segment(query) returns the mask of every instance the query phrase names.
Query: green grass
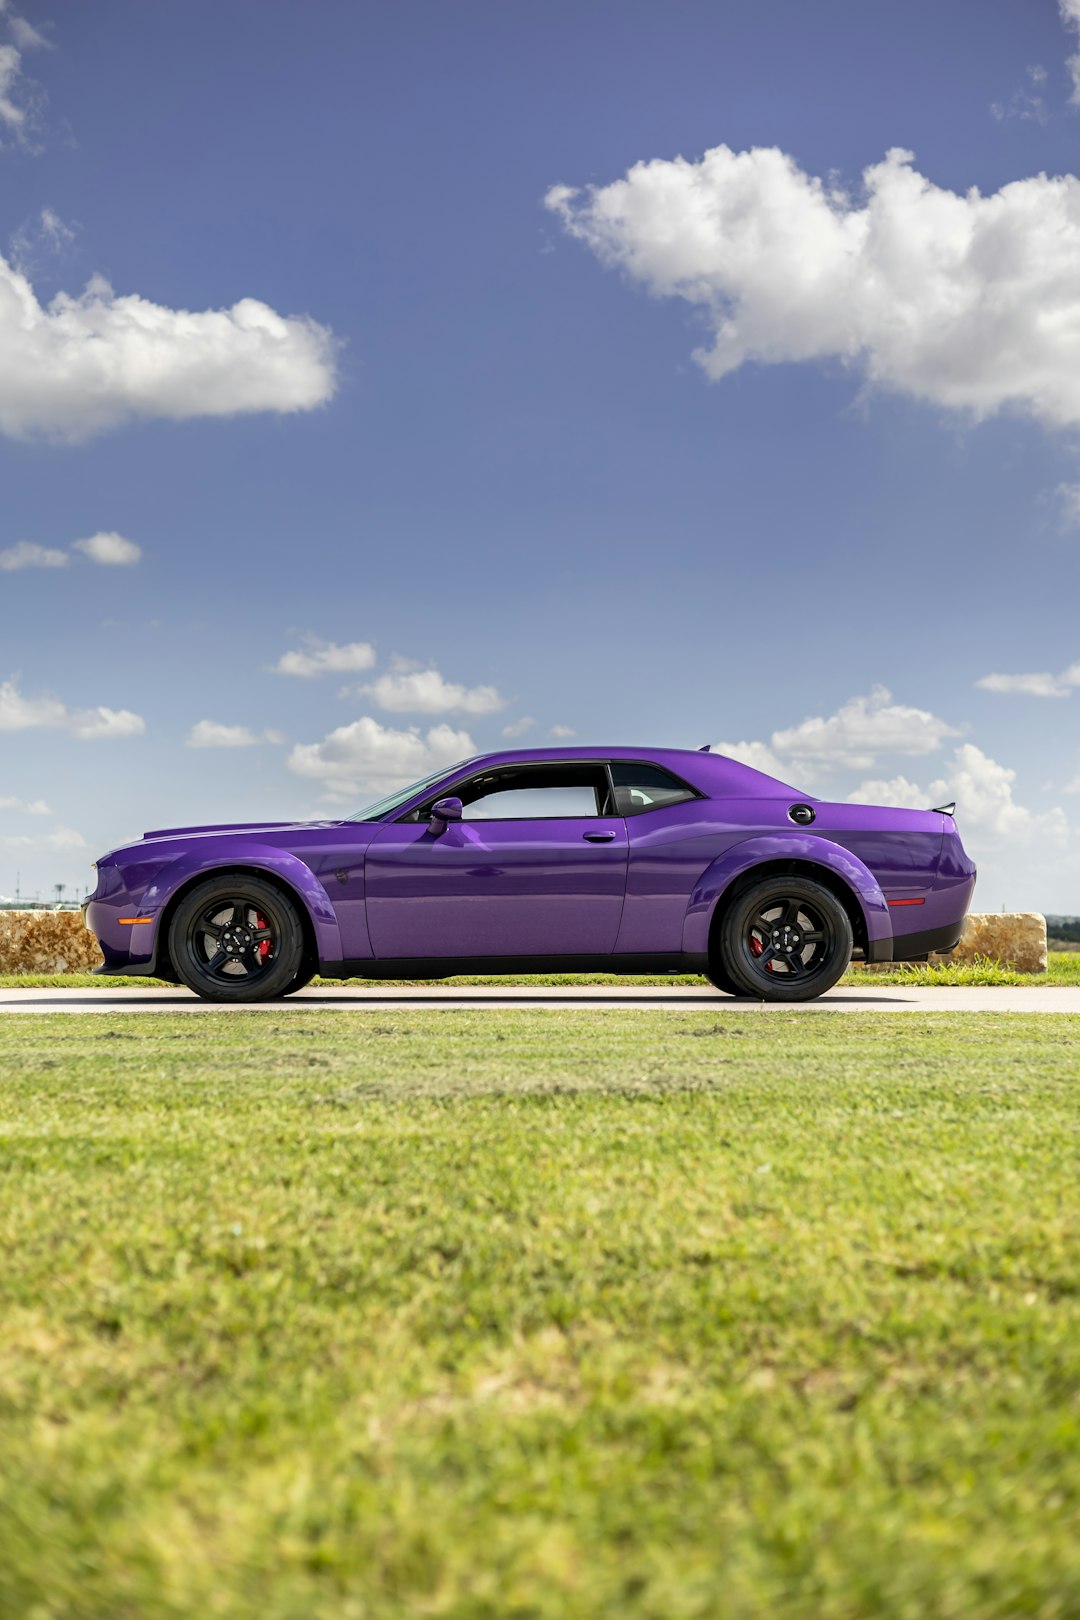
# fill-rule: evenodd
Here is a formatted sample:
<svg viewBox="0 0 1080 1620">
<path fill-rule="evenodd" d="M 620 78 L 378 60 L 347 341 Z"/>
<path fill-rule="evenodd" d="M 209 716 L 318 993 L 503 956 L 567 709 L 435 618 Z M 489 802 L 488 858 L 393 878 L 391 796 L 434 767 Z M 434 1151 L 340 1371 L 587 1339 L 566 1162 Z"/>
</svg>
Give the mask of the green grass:
<svg viewBox="0 0 1080 1620">
<path fill-rule="evenodd" d="M 1059 951 L 1048 954 L 1048 972 L 1040 975 L 1015 973 L 990 960 L 980 959 L 974 964 L 899 964 L 891 971 L 874 970 L 871 982 L 881 985 L 1026 985 L 1031 986 L 1080 985 L 1080 952 Z M 553 975 L 535 976 L 459 976 L 439 981 L 391 981 L 354 978 L 343 981 L 315 979 L 312 984 L 367 986 L 374 988 L 391 983 L 446 983 L 464 986 L 475 985 L 508 986 L 627 985 L 656 986 L 703 985 L 706 981 L 698 975 L 626 976 L 609 974 Z M 0 988 L 56 988 L 109 990 L 119 988 L 161 989 L 171 987 L 156 979 L 132 976 L 109 976 L 74 974 L 0 975 Z M 872 977 L 856 966 L 840 981 L 845 984 L 868 983 Z"/>
<path fill-rule="evenodd" d="M 26 1620 L 426 1620 L 1007 1620 L 1080 1614 L 1080 1195 L 1077 1190 L 1080 1018 L 1019 1015 L 733 1015 L 524 1012 L 5 1016 L 0 1036 L 0 1615 Z"/>
</svg>

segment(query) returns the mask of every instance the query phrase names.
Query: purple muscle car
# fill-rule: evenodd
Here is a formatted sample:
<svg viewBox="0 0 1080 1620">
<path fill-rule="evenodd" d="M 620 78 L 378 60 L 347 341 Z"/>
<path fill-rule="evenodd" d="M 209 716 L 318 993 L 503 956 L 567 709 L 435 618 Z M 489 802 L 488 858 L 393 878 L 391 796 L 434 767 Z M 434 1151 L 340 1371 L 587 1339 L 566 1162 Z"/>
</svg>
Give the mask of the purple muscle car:
<svg viewBox="0 0 1080 1620">
<path fill-rule="evenodd" d="M 831 988 L 854 956 L 873 962 L 916 959 L 957 944 L 976 875 L 948 809 L 882 808 L 815 800 L 752 768 L 704 750 L 559 748 L 509 751 L 468 759 L 342 820 L 303 824 L 257 823 L 157 830 L 101 859 L 86 918 L 104 953 L 103 974 L 155 974 L 214 1000 L 239 1002 L 290 995 L 313 977 L 439 977 L 457 973 L 614 971 L 622 973 L 701 972 L 726 993 L 776 1001 L 808 1000 Z"/>
</svg>

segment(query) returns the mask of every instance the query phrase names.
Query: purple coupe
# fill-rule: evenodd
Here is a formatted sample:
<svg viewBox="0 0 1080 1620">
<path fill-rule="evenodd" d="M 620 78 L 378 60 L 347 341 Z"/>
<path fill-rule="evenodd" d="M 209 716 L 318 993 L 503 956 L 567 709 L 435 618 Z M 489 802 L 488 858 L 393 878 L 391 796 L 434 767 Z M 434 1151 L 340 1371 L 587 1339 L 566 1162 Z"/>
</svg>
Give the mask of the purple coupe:
<svg viewBox="0 0 1080 1620">
<path fill-rule="evenodd" d="M 101 858 L 86 918 L 106 957 L 101 973 L 155 974 L 213 1000 L 239 1002 L 281 997 L 302 988 L 313 975 L 424 978 L 464 973 L 701 972 L 728 994 L 774 1001 L 806 1001 L 831 988 L 854 955 L 871 962 L 917 959 L 957 944 L 976 877 L 948 809 L 910 810 L 817 801 L 750 767 L 704 750 L 558 748 L 501 752 L 466 760 L 342 820 L 303 824 L 257 823 L 157 830 Z"/>
</svg>

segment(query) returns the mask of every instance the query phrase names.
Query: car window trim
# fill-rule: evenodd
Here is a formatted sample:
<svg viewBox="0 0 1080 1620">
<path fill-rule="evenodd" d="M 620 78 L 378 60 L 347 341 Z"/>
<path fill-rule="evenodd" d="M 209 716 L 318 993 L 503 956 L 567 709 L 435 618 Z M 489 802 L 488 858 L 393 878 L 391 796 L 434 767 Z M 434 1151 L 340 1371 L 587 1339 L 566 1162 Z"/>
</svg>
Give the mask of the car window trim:
<svg viewBox="0 0 1080 1620">
<path fill-rule="evenodd" d="M 676 803 L 710 799 L 710 795 L 694 786 L 668 767 L 643 756 L 601 756 L 594 759 L 565 759 L 529 760 L 516 767 L 523 770 L 545 769 L 555 766 L 594 766 L 603 771 L 607 781 L 609 803 L 614 807 L 617 803 L 611 765 L 642 765 L 661 771 L 685 789 L 690 798 Z M 465 787 L 477 776 L 485 773 L 481 770 L 455 780 L 452 773 L 440 784 L 438 793 L 404 809 L 383 825 L 405 824 L 440 798 L 451 796 L 456 788 Z M 592 819 L 624 821 L 657 811 L 675 807 L 671 805 L 653 805 L 631 812 L 629 816 L 613 808 L 608 816 L 599 815 L 595 818 L 567 817 L 477 818 L 503 821 L 578 820 Z"/>
<path fill-rule="evenodd" d="M 530 760 L 517 765 L 491 766 L 451 783 L 445 783 L 433 797 L 427 796 L 395 818 L 394 824 L 407 822 L 415 816 L 419 825 L 419 814 L 443 797 L 457 796 L 457 789 L 467 788 L 472 781 L 488 772 L 502 769 L 527 771 L 549 769 L 553 767 L 586 767 L 594 769 L 604 776 L 610 801 L 614 805 L 614 793 L 608 760 L 602 757 L 595 759 L 568 759 Z M 609 816 L 598 813 L 593 817 L 502 817 L 480 818 L 469 824 L 478 824 L 484 820 L 507 822 L 516 821 L 521 822 L 567 820 L 626 820 L 615 810 Z"/>
<path fill-rule="evenodd" d="M 666 775 L 685 789 L 691 799 L 706 799 L 710 796 L 687 782 L 675 772 L 653 760 L 638 757 L 628 758 L 605 760 L 612 805 L 616 804 L 615 794 L 616 790 L 611 768 L 613 764 L 626 765 L 645 765 Z M 666 809 L 674 808 L 673 804 L 654 804 L 627 813 L 617 812 L 624 820 Z M 676 804 L 689 802 L 689 800 L 677 800 Z"/>
</svg>

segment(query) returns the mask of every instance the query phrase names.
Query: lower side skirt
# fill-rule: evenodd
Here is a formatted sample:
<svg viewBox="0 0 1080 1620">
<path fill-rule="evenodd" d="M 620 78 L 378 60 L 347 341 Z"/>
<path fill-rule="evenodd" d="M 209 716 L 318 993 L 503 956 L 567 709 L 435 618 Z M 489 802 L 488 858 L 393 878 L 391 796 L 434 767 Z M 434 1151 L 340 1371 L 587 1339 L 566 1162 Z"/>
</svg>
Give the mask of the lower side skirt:
<svg viewBox="0 0 1080 1620">
<path fill-rule="evenodd" d="M 625 975 L 660 974 L 705 974 L 707 967 L 707 957 L 680 953 L 622 954 L 510 957 L 367 959 L 321 964 L 318 971 L 322 978 L 411 979 L 438 979 L 461 975 L 535 975 L 600 973 Z"/>
</svg>

